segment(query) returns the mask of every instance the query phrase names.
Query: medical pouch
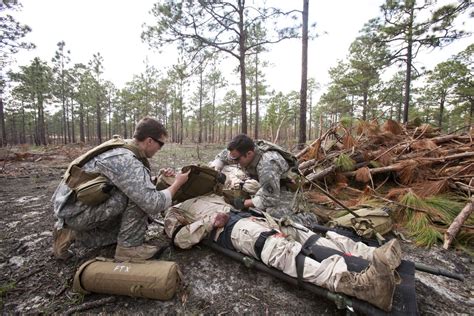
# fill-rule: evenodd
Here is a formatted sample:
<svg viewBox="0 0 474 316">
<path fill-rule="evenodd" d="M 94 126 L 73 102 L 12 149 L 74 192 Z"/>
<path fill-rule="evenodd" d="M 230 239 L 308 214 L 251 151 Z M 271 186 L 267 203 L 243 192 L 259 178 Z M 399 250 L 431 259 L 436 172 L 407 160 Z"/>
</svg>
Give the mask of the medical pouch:
<svg viewBox="0 0 474 316">
<path fill-rule="evenodd" d="M 91 206 L 95 206 L 100 204 L 106 201 L 110 197 L 110 193 L 113 187 L 113 186 L 107 178 L 103 176 L 99 175 L 93 179 L 85 182 L 77 186 L 74 190 L 77 200 L 87 205 Z"/>
</svg>

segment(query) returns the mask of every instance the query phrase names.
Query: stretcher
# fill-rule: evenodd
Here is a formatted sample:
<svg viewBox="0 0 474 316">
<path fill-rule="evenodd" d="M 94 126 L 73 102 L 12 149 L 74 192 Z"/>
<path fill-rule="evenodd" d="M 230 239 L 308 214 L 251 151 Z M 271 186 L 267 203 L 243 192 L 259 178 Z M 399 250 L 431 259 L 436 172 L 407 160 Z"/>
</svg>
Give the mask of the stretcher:
<svg viewBox="0 0 474 316">
<path fill-rule="evenodd" d="M 319 296 L 333 301 L 338 309 L 345 309 L 349 311 L 369 315 L 418 315 L 415 287 L 415 264 L 409 261 L 403 260 L 397 271 L 401 278 L 401 282 L 396 288 L 393 300 L 392 309 L 390 314 L 362 300 L 339 293 L 335 293 L 323 288 L 287 275 L 281 271 L 267 266 L 261 262 L 253 258 L 232 250 L 223 247 L 210 239 L 206 239 L 201 242 L 210 248 L 244 264 L 246 266 L 267 273 L 288 283 L 310 291 Z M 348 269 L 357 272 L 361 271 L 369 265 L 366 260 L 359 258 L 352 260 L 356 257 L 349 258 L 342 253 L 332 249 L 318 246 L 318 248 L 327 248 L 325 249 L 314 249 L 318 254 L 320 261 L 322 256 L 329 256 L 337 253 L 348 259 Z M 318 258 L 312 258 L 318 261 Z"/>
</svg>

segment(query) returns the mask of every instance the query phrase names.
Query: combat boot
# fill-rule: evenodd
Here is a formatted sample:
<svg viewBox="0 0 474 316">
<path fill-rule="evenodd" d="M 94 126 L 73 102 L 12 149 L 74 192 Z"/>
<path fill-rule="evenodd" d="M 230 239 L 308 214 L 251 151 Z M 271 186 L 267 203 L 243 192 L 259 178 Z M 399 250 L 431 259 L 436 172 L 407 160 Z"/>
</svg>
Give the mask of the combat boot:
<svg viewBox="0 0 474 316">
<path fill-rule="evenodd" d="M 374 252 L 376 251 L 380 253 L 384 258 L 385 256 L 385 262 L 389 265 L 390 269 L 394 270 L 400 265 L 401 261 L 401 248 L 399 243 L 397 239 L 393 239 L 391 240 L 375 250 Z"/>
<path fill-rule="evenodd" d="M 335 288 L 336 291 L 349 295 L 368 302 L 381 309 L 386 311 L 390 311 L 392 307 L 392 303 L 395 286 L 395 280 L 393 272 L 388 263 L 386 258 L 382 254 L 382 252 L 375 250 L 373 257 L 373 263 L 364 271 L 359 273 L 349 272 L 343 272 L 338 283 Z"/>
<path fill-rule="evenodd" d="M 140 261 L 149 259 L 153 257 L 158 251 L 158 247 L 144 244 L 140 245 L 141 246 L 128 247 L 117 245 L 114 258 L 118 261 Z"/>
<path fill-rule="evenodd" d="M 73 252 L 69 248 L 75 239 L 75 235 L 73 230 L 65 228 L 59 229 L 54 228 L 53 233 L 53 254 L 57 259 L 62 260 L 66 260 L 73 256 Z"/>
</svg>

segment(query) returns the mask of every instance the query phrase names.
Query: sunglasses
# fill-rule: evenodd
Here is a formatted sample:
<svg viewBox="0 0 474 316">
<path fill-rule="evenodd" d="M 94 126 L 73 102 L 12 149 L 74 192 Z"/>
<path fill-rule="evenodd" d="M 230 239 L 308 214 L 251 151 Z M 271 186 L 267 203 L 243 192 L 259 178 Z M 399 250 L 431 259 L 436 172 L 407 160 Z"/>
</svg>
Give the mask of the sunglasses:
<svg viewBox="0 0 474 316">
<path fill-rule="evenodd" d="M 242 156 L 242 155 L 239 156 L 234 158 L 234 157 L 229 156 L 229 159 L 233 161 L 239 161 Z"/>
<path fill-rule="evenodd" d="M 236 157 L 235 158 L 229 155 L 228 156 L 229 159 L 233 161 L 238 162 L 240 161 L 241 157 L 245 156 L 247 154 L 243 154 L 241 155 L 240 155 Z"/>
<path fill-rule="evenodd" d="M 162 147 L 166 144 L 165 143 L 152 137 L 149 138 L 151 138 L 160 145 L 160 148 L 164 148 Z"/>
</svg>

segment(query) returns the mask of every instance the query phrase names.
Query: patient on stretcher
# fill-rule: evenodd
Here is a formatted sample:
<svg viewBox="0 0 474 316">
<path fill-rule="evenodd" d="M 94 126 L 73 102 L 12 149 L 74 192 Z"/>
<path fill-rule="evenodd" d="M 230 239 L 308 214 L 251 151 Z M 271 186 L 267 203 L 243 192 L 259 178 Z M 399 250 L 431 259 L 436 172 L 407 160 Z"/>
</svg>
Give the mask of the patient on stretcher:
<svg viewBox="0 0 474 316">
<path fill-rule="evenodd" d="M 386 311 L 390 311 L 396 284 L 394 271 L 401 263 L 401 250 L 397 240 L 392 240 L 379 248 L 370 247 L 360 242 L 355 242 L 351 239 L 333 232 L 328 232 L 325 237 L 319 237 L 313 232 L 305 227 L 287 220 L 275 221 L 271 216 L 255 217 L 245 212 L 234 212 L 221 196 L 213 195 L 208 195 L 187 200 L 169 209 L 165 215 L 165 232 L 172 239 L 175 246 L 184 249 L 190 248 L 205 238 L 210 238 L 221 246 L 245 254 L 261 261 L 268 266 L 275 268 L 292 277 L 297 277 L 297 257 L 300 253 L 304 244 L 310 241 L 316 245 L 331 248 L 350 255 L 362 258 L 370 262 L 369 268 L 359 273 L 349 271 L 344 258 L 340 255 L 332 255 L 319 262 L 309 257 L 304 258 L 303 265 L 302 280 L 325 288 L 331 291 L 343 293 L 368 302 Z"/>
</svg>

